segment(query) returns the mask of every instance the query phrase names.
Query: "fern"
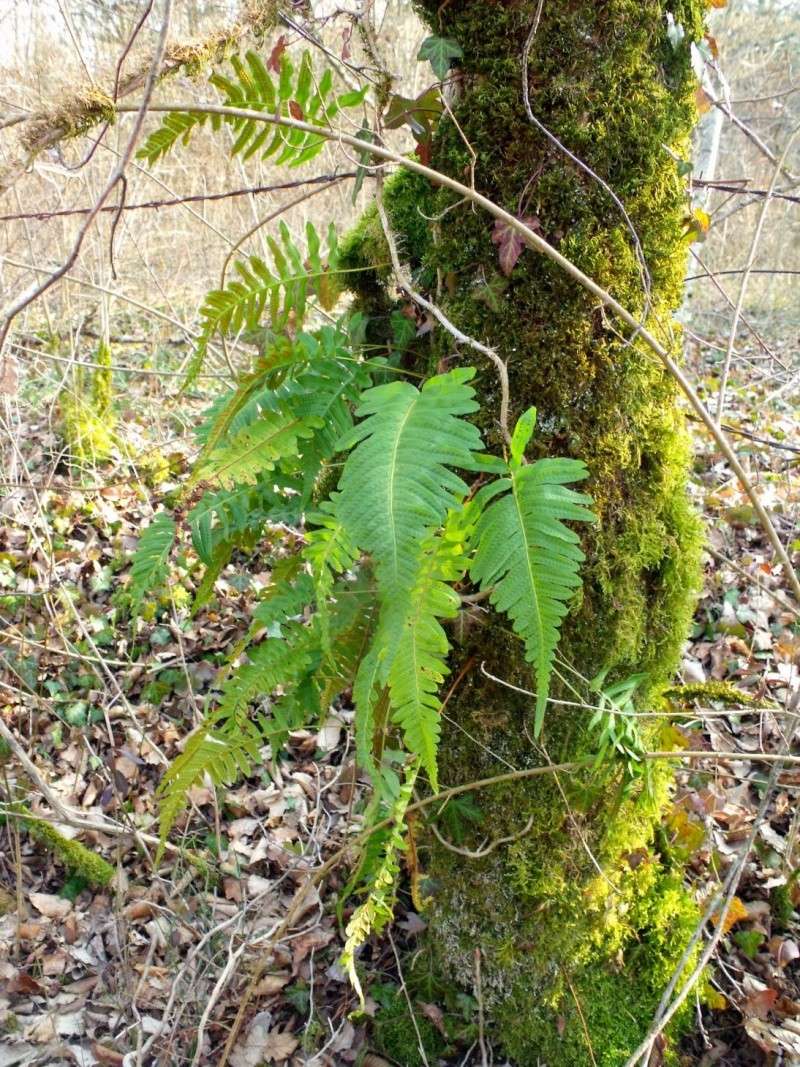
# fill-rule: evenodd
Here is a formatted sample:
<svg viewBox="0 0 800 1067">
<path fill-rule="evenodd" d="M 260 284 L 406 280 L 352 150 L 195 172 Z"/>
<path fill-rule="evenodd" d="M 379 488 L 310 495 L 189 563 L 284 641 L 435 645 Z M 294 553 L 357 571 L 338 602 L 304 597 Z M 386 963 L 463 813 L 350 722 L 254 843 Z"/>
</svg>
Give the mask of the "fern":
<svg viewBox="0 0 800 1067">
<path fill-rule="evenodd" d="M 235 268 L 239 277 L 224 288 L 210 291 L 200 309 L 201 331 L 195 356 L 187 373 L 187 384 L 192 382 L 202 366 L 209 342 L 215 333 L 234 334 L 244 329 L 254 331 L 259 327 L 263 314 L 268 313 L 272 330 L 281 330 L 291 319 L 296 326 L 301 325 L 306 313 L 309 296 L 315 296 L 323 308 L 330 310 L 336 302 L 338 290 L 335 280 L 338 261 L 338 249 L 334 225 L 329 226 L 327 260 L 322 262 L 319 236 L 310 221 L 306 226 L 307 252 L 308 265 L 293 240 L 286 224 L 281 220 L 279 227 L 280 242 L 268 235 L 267 241 L 272 261 L 272 269 L 259 255 L 236 261 Z"/>
<path fill-rule="evenodd" d="M 449 508 L 459 505 L 468 487 L 450 468 L 474 467 L 474 453 L 482 446 L 479 431 L 460 417 L 478 410 L 473 389 L 466 384 L 474 375 L 474 368 L 460 368 L 429 379 L 420 390 L 405 382 L 393 382 L 364 392 L 357 414 L 364 419 L 338 443 L 342 451 L 356 445 L 345 464 L 335 511 L 354 543 L 373 557 L 382 602 L 407 601 L 417 579 L 422 546 L 433 531 L 442 525 Z"/>
<path fill-rule="evenodd" d="M 215 481 L 228 490 L 239 484 L 254 484 L 264 472 L 273 470 L 282 457 L 296 455 L 299 439 L 312 436 L 314 429 L 320 425 L 320 420 L 312 416 L 304 418 L 297 416 L 290 410 L 265 412 L 259 420 L 245 427 L 235 435 L 231 441 L 218 447 L 196 469 L 192 481 Z"/>
<path fill-rule="evenodd" d="M 223 785 L 248 774 L 258 759 L 261 746 L 274 737 L 282 737 L 291 725 L 273 714 L 278 721 L 273 729 L 263 722 L 252 722 L 249 716 L 249 704 L 267 697 L 279 687 L 288 687 L 306 672 L 309 662 L 306 632 L 302 626 L 293 623 L 281 639 L 268 639 L 248 652 L 248 662 L 231 676 L 223 687 L 218 705 L 206 718 L 201 727 L 190 736 L 182 753 L 173 762 L 159 784 L 160 808 L 160 839 L 165 841 L 179 813 L 185 807 L 188 790 L 208 775 L 214 784 Z"/>
<path fill-rule="evenodd" d="M 270 470 L 264 477 L 258 477 L 255 484 L 246 483 L 229 489 L 207 490 L 188 514 L 187 520 L 194 548 L 203 563 L 210 567 L 220 544 L 226 543 L 232 548 L 256 543 L 266 522 L 290 524 L 297 524 L 300 519 L 298 485 L 279 472 Z M 287 494 L 285 490 L 292 490 L 294 495 Z"/>
<path fill-rule="evenodd" d="M 305 51 L 296 70 L 288 54 L 284 53 L 281 58 L 279 79 L 276 85 L 258 53 L 247 51 L 243 62 L 237 55 L 230 59 L 233 77 L 229 78 L 215 72 L 209 82 L 220 92 L 224 106 L 260 111 L 270 116 L 298 119 L 328 131 L 332 119 L 342 110 L 359 106 L 365 99 L 368 87 L 334 96 L 332 72 L 327 68 L 316 86 L 310 54 Z M 194 131 L 208 124 L 216 132 L 226 125 L 232 127 L 237 136 L 230 150 L 232 157 L 240 153 L 245 160 L 260 152 L 262 160 L 274 156 L 274 164 L 294 167 L 304 164 L 319 154 L 328 138 L 321 134 L 282 128 L 270 123 L 230 116 L 210 115 L 200 112 L 169 112 L 160 127 L 149 136 L 136 155 L 153 165 L 179 143 L 187 145 Z"/>
<path fill-rule="evenodd" d="M 491 604 L 511 618 L 515 632 L 525 641 L 526 658 L 534 667 L 537 689 L 534 734 L 540 734 L 549 692 L 549 681 L 561 623 L 568 610 L 568 602 L 580 585 L 579 568 L 583 558 L 578 535 L 564 524 L 568 521 L 595 521 L 588 507 L 592 499 L 565 487 L 588 476 L 581 460 L 544 458 L 529 466 L 523 462 L 523 452 L 534 426 L 529 413 L 516 431 L 507 475 L 481 490 L 481 504 L 491 501 L 477 523 L 475 556 L 470 576 L 486 590 L 491 590 Z"/>
<path fill-rule="evenodd" d="M 361 554 L 351 540 L 344 525 L 335 515 L 335 496 L 333 500 L 323 502 L 320 511 L 308 516 L 308 521 L 315 524 L 316 528 L 309 530 L 307 543 L 302 555 L 310 565 L 315 587 L 315 593 L 320 622 L 323 648 L 329 648 L 328 615 L 328 598 L 332 591 L 336 577 L 352 568 Z"/>
<path fill-rule="evenodd" d="M 440 701 L 437 691 L 449 671 L 446 661 L 450 646 L 439 619 L 456 617 L 460 606 L 459 596 L 448 583 L 458 581 L 466 572 L 467 560 L 458 546 L 437 537 L 425 549 L 422 567 L 410 598 L 410 608 L 398 631 L 383 635 L 384 646 L 392 650 L 387 677 L 393 720 L 403 728 L 406 748 L 420 757 L 434 790 L 438 789 L 437 754 L 440 732 Z"/>
<path fill-rule="evenodd" d="M 415 761 L 407 768 L 405 780 L 401 787 L 391 813 L 392 823 L 386 839 L 383 844 L 381 861 L 370 881 L 367 899 L 355 910 L 345 930 L 346 941 L 340 961 L 358 995 L 363 1010 L 364 996 L 355 966 L 355 954 L 372 933 L 380 933 L 391 920 L 393 913 L 395 887 L 399 873 L 399 855 L 404 849 L 403 827 L 406 811 L 410 802 L 419 769 L 419 761 Z"/>
<path fill-rule="evenodd" d="M 182 752 L 169 767 L 159 785 L 159 825 L 160 853 L 177 818 L 186 805 L 188 792 L 207 775 L 216 786 L 233 784 L 238 778 L 248 776 L 258 759 L 261 736 L 248 725 L 237 732 L 221 732 L 203 728 L 190 735 Z"/>
<path fill-rule="evenodd" d="M 162 585 L 166 580 L 168 572 L 168 560 L 176 535 L 176 525 L 171 515 L 166 512 L 159 512 L 143 532 L 139 540 L 131 565 L 129 591 L 132 617 L 137 618 L 145 596 Z"/>
</svg>

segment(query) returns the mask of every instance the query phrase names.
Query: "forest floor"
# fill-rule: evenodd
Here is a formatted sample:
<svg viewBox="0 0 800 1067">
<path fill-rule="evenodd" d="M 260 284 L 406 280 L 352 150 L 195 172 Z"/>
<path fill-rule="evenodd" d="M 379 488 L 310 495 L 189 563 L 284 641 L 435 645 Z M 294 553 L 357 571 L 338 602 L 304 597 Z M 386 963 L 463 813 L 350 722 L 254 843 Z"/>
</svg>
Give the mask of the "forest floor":
<svg viewBox="0 0 800 1067">
<path fill-rule="evenodd" d="M 33 394 L 20 407 L 14 480 L 26 487 L 0 496 L 0 716 L 23 740 L 27 764 L 7 755 L 0 763 L 2 799 L 22 806 L 0 829 L 0 1065 L 218 1065 L 240 1007 L 244 1013 L 227 1062 L 236 1067 L 273 1063 L 381 1067 L 400 1036 L 424 1050 L 415 1063 L 482 1064 L 475 990 L 445 1002 L 421 999 L 404 984 L 401 961 L 420 943 L 426 924 L 404 890 L 391 934 L 365 951 L 366 1014 L 351 1019 L 357 1000 L 338 962 L 343 943 L 336 901 L 347 876 L 346 864 L 318 885 L 313 873 L 358 831 L 364 790 L 351 749 L 348 708 L 333 709 L 317 730 L 295 732 L 287 749 L 258 776 L 224 792 L 198 786 L 164 856 L 156 859 L 157 785 L 201 711 L 270 577 L 253 556 L 246 567 L 233 563 L 216 583 L 214 600 L 193 617 L 189 608 L 201 571 L 189 547 L 174 556 L 168 590 L 147 606 L 134 634 L 125 612 L 125 587 L 136 538 L 161 501 L 170 502 L 192 453 L 182 428 L 162 418 L 154 432 L 146 386 L 117 398 L 118 415 L 131 455 L 91 473 L 66 464 L 55 412 Z M 682 771 L 665 829 L 672 846 L 686 855 L 688 876 L 701 902 L 719 884 L 751 830 L 771 767 L 758 756 L 780 750 L 800 669 L 799 619 L 750 505 L 708 436 L 697 433 L 693 493 L 709 524 L 704 589 L 683 661 L 683 681 L 732 681 L 758 708 L 709 702 L 677 725 L 689 747 L 725 754 Z M 713 970 L 711 1003 L 698 1006 L 696 1031 L 681 1047 L 685 1066 L 800 1064 L 800 808 L 800 766 L 782 770 L 742 879 Z M 786 543 L 800 552 L 800 449 L 797 389 L 765 402 L 774 385 L 756 348 L 731 388 L 726 424 Z M 109 885 L 97 885 L 35 831 L 58 805 L 73 810 L 72 834 L 114 867 Z"/>
</svg>

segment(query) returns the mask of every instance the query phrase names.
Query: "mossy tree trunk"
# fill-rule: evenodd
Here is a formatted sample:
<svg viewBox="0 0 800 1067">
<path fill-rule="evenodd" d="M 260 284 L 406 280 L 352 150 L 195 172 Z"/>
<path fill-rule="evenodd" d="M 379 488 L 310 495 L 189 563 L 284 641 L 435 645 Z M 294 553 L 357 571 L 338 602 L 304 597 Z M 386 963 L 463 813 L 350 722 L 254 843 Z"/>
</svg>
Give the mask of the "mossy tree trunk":
<svg viewBox="0 0 800 1067">
<path fill-rule="evenodd" d="M 645 346 L 626 343 L 595 301 L 548 260 L 526 249 L 507 280 L 500 273 L 490 218 L 404 173 L 386 185 L 387 209 L 417 279 L 462 331 L 493 345 L 508 362 L 514 418 L 534 404 L 539 414 L 535 445 L 540 453 L 585 459 L 599 523 L 584 539 L 583 594 L 564 627 L 561 673 L 585 695 L 584 680 L 606 669 L 610 681 L 640 674 L 639 705 L 652 706 L 674 669 L 690 620 L 697 587 L 700 529 L 686 497 L 688 444 L 674 385 Z M 488 836 L 513 835 L 533 816 L 532 832 L 481 860 L 467 859 L 432 842 L 422 857 L 432 896 L 430 927 L 435 969 L 471 988 L 476 945 L 482 950 L 483 992 L 508 1053 L 517 1064 L 618 1066 L 642 1037 L 695 918 L 694 906 L 651 842 L 670 791 L 670 772 L 661 766 L 653 798 L 622 798 L 613 774 L 601 783 L 551 777 L 504 785 L 476 796 Z M 686 159 L 694 109 L 689 43 L 703 37 L 703 0 L 546 0 L 530 52 L 529 87 L 533 112 L 558 139 L 608 182 L 624 204 L 639 236 L 651 279 L 649 329 L 677 348 L 671 315 L 680 303 L 687 248 L 682 231 L 687 196 L 670 152 Z M 466 181 L 471 163 L 464 137 L 476 154 L 475 185 L 507 210 L 537 220 L 543 235 L 636 314 L 647 312 L 642 279 L 629 229 L 612 197 L 526 119 L 521 90 L 522 53 L 538 6 L 536 0 L 421 0 L 416 5 L 437 35 L 454 38 L 464 51 L 463 68 L 454 109 L 464 136 L 445 118 L 434 139 L 432 166 Z M 532 701 L 488 679 L 479 668 L 526 689 L 532 677 L 506 621 L 481 612 L 453 658 L 453 677 L 470 664 L 446 709 L 459 728 L 445 726 L 440 778 L 446 786 L 541 762 L 571 760 L 587 752 L 587 711 L 550 705 L 540 746 L 532 741 Z M 412 370 L 477 360 L 438 328 L 408 360 Z M 364 219 L 344 248 L 351 266 L 386 263 L 374 214 Z M 498 384 L 488 364 L 478 375 L 484 434 L 498 450 Z M 379 268 L 362 284 L 361 299 L 386 311 L 393 290 Z M 668 14 L 685 29 L 684 41 L 675 49 L 667 38 Z M 575 700 L 572 689 L 552 693 Z"/>
</svg>

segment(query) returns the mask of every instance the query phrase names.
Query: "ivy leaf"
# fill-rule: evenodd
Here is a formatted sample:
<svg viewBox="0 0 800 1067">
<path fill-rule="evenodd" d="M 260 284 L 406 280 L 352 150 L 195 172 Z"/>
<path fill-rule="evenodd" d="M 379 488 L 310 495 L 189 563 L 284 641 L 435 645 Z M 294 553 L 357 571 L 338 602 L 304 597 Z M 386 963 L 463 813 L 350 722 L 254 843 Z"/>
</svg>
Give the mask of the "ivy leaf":
<svg viewBox="0 0 800 1067">
<path fill-rule="evenodd" d="M 452 38 L 447 37 L 429 36 L 422 43 L 417 57 L 419 61 L 429 60 L 435 75 L 442 81 L 447 75 L 450 68 L 452 59 L 463 59 L 463 52 L 459 44 Z"/>
<path fill-rule="evenodd" d="M 406 124 L 416 139 L 421 140 L 429 136 L 432 130 L 432 125 L 442 113 L 443 107 L 438 88 L 426 92 L 415 98 L 408 98 L 394 93 L 389 99 L 384 121 L 386 129 L 396 129 Z"/>
<path fill-rule="evenodd" d="M 525 246 L 525 243 L 520 233 L 500 218 L 494 222 L 492 234 L 492 242 L 498 247 L 500 268 L 505 276 L 510 276 Z M 541 228 L 539 220 L 536 216 L 517 217 L 530 228 L 537 231 Z"/>
</svg>

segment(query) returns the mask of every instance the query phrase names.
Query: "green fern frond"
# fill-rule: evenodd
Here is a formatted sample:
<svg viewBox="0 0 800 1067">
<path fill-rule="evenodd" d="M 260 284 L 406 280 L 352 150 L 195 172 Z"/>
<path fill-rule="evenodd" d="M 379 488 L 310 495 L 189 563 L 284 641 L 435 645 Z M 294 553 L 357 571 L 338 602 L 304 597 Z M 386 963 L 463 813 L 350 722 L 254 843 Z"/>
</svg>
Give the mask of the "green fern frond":
<svg viewBox="0 0 800 1067">
<path fill-rule="evenodd" d="M 403 729 L 406 748 L 420 758 L 434 790 L 438 789 L 437 752 L 440 734 L 441 701 L 437 692 L 449 671 L 446 660 L 451 646 L 439 619 L 456 617 L 461 601 L 449 583 L 460 580 L 466 572 L 468 562 L 459 545 L 436 537 L 424 550 L 422 567 L 410 597 L 410 607 L 397 632 L 381 632 L 381 643 L 391 656 L 387 677 L 393 719 Z"/>
<path fill-rule="evenodd" d="M 258 478 L 256 484 L 237 485 L 230 489 L 207 490 L 188 514 L 187 519 L 193 545 L 201 561 L 210 567 L 220 543 L 229 543 L 237 547 L 256 543 L 267 522 L 295 525 L 300 521 L 299 486 L 279 472 L 269 470 L 265 477 Z"/>
<path fill-rule="evenodd" d="M 363 1007 L 364 995 L 355 967 L 355 954 L 373 933 L 379 934 L 392 919 L 395 899 L 395 890 L 399 873 L 399 858 L 404 848 L 404 823 L 406 811 L 411 799 L 419 768 L 419 761 L 415 760 L 407 769 L 406 776 L 391 813 L 392 821 L 389 833 L 383 845 L 383 857 L 369 885 L 367 898 L 354 912 L 345 930 L 346 940 L 340 963 L 347 973 Z"/>
<path fill-rule="evenodd" d="M 521 455 L 526 443 L 516 434 L 507 476 L 481 490 L 482 503 L 489 503 L 477 523 L 475 557 L 471 567 L 472 579 L 491 592 L 491 604 L 511 618 L 514 630 L 525 642 L 526 658 L 534 667 L 537 692 L 535 735 L 540 733 L 549 692 L 549 681 L 562 621 L 568 611 L 568 602 L 580 586 L 579 567 L 583 559 L 578 535 L 564 523 L 568 521 L 591 522 L 596 518 L 588 508 L 592 499 L 565 487 L 584 478 L 589 474 L 581 460 L 547 458 L 525 466 Z M 529 438 L 532 427 L 525 429 Z"/>
<path fill-rule="evenodd" d="M 307 266 L 284 221 L 279 222 L 279 242 L 269 235 L 267 241 L 272 261 L 272 268 L 258 255 L 235 263 L 238 279 L 230 281 L 225 288 L 210 291 L 200 309 L 201 331 L 195 354 L 187 373 L 184 389 L 193 382 L 203 363 L 209 342 L 216 332 L 231 336 L 241 330 L 256 331 L 266 314 L 272 331 L 283 329 L 291 318 L 295 326 L 300 326 L 305 316 L 309 298 L 313 295 L 324 309 L 330 310 L 336 302 L 338 289 L 335 279 L 338 262 L 338 249 L 334 224 L 329 225 L 327 259 L 324 266 L 319 255 L 319 236 L 310 221 L 305 227 L 310 262 Z M 311 249 L 316 249 L 316 269 Z"/>
<path fill-rule="evenodd" d="M 131 613 L 134 618 L 138 616 L 144 596 L 155 592 L 166 580 L 168 573 L 168 560 L 176 535 L 176 525 L 171 515 L 166 512 L 159 512 L 142 533 L 132 561 L 128 591 L 131 599 Z"/>
<path fill-rule="evenodd" d="M 279 225 L 280 244 L 269 236 L 268 243 L 273 262 L 273 270 L 259 256 L 252 256 L 246 261 L 237 261 L 235 265 L 240 279 L 229 282 L 225 289 L 211 290 L 200 310 L 203 337 L 207 340 L 217 331 L 232 334 L 244 328 L 255 331 L 264 313 L 268 311 L 271 327 L 276 330 L 282 328 L 293 312 L 298 325 L 304 317 L 309 294 L 316 294 L 330 304 L 330 293 L 321 283 L 329 271 L 334 273 L 338 262 L 338 251 L 334 226 L 329 227 L 327 269 L 321 266 L 317 272 L 307 269 L 285 223 L 281 221 Z M 307 235 L 312 234 L 318 240 L 313 224 L 307 223 Z"/>
<path fill-rule="evenodd" d="M 215 72 L 209 81 L 221 94 L 223 105 L 301 120 L 328 131 L 332 119 L 342 110 L 359 106 L 365 99 L 369 87 L 334 96 L 332 72 L 327 68 L 315 86 L 310 53 L 304 52 L 296 71 L 289 54 L 282 54 L 277 86 L 258 53 L 247 51 L 243 62 L 237 55 L 231 58 L 232 78 Z M 262 160 L 276 155 L 275 165 L 299 166 L 313 159 L 323 148 L 327 138 L 321 134 L 277 127 L 273 124 L 231 116 L 209 115 L 197 112 L 170 112 L 157 130 L 148 137 L 136 156 L 153 165 L 179 143 L 187 144 L 193 132 L 208 121 L 215 131 L 224 124 L 232 127 L 237 136 L 230 150 L 232 157 L 240 153 L 245 160 L 260 152 Z"/>
<path fill-rule="evenodd" d="M 358 766 L 369 773 L 374 785 L 378 779 L 378 770 L 373 749 L 375 726 L 375 709 L 380 698 L 382 665 L 379 645 L 375 642 L 361 661 L 353 685 L 353 702 L 355 707 L 354 731 Z"/>
<path fill-rule="evenodd" d="M 189 736 L 183 751 L 168 768 L 159 786 L 159 832 L 161 849 L 181 811 L 186 808 L 188 791 L 208 775 L 216 786 L 230 784 L 242 776 L 247 776 L 258 759 L 260 747 L 263 741 L 253 724 L 242 724 L 241 729 L 223 731 L 200 729 Z"/>
<path fill-rule="evenodd" d="M 341 450 L 356 446 L 346 460 L 335 509 L 353 543 L 373 557 L 381 600 L 386 603 L 406 602 L 417 578 L 422 548 L 431 533 L 442 525 L 449 508 L 458 505 L 467 493 L 467 486 L 450 468 L 470 468 L 481 445 L 480 431 L 460 417 L 478 410 L 473 389 L 466 384 L 474 375 L 474 368 L 459 368 L 428 380 L 420 390 L 401 380 L 365 391 L 357 413 L 363 420 L 338 443 Z"/>
<path fill-rule="evenodd" d="M 151 165 L 157 162 L 179 143 L 185 146 L 190 142 L 192 134 L 208 122 L 216 132 L 222 127 L 222 116 L 198 112 L 181 112 L 175 111 L 167 114 L 159 128 L 148 136 L 141 148 L 137 152 L 137 158 L 146 160 Z"/>
<path fill-rule="evenodd" d="M 204 723 L 189 738 L 183 751 L 167 770 L 159 786 L 160 808 L 159 816 L 161 842 L 165 840 L 181 810 L 185 807 L 188 790 L 208 774 L 215 784 L 227 784 L 249 773 L 258 760 L 260 748 L 273 737 L 285 734 L 287 725 L 278 714 L 273 714 L 274 730 L 250 719 L 250 705 L 269 696 L 280 686 L 287 689 L 308 671 L 310 654 L 307 630 L 298 624 L 289 623 L 282 638 L 268 639 L 256 647 L 247 649 L 247 663 L 235 670 L 224 684 L 218 706 L 206 716 Z"/>
<path fill-rule="evenodd" d="M 338 494 L 333 494 L 331 499 L 322 503 L 319 511 L 311 514 L 307 518 L 307 522 L 314 525 L 307 532 L 307 543 L 303 551 L 303 557 L 310 565 L 315 584 L 318 607 L 324 602 L 331 593 L 336 576 L 342 574 L 351 569 L 358 559 L 360 554 L 358 549 L 351 539 L 345 526 L 336 514 L 336 505 Z"/>
<path fill-rule="evenodd" d="M 228 490 L 242 484 L 254 484 L 264 472 L 273 470 L 282 458 L 297 455 L 298 439 L 311 437 L 320 420 L 311 417 L 302 418 L 289 411 L 265 412 L 258 420 L 239 431 L 229 442 L 214 449 L 197 467 L 192 477 L 191 485 L 201 481 L 215 481 Z"/>
<path fill-rule="evenodd" d="M 299 623 L 288 623 L 281 638 L 269 638 L 254 648 L 247 648 L 248 662 L 235 670 L 224 685 L 218 706 L 209 718 L 214 725 L 232 718 L 239 721 L 251 703 L 268 697 L 279 686 L 286 689 L 308 671 L 311 654 L 308 631 Z"/>
<path fill-rule="evenodd" d="M 367 651 L 375 625 L 377 614 L 375 592 L 372 576 L 366 567 L 360 571 L 354 582 L 338 582 L 332 592 L 331 603 L 325 617 L 325 633 L 320 621 L 320 660 L 316 672 L 323 712 L 335 697 L 353 684 L 361 663 Z"/>
</svg>

